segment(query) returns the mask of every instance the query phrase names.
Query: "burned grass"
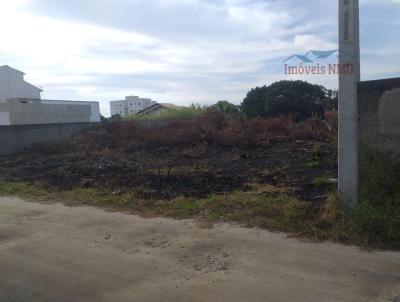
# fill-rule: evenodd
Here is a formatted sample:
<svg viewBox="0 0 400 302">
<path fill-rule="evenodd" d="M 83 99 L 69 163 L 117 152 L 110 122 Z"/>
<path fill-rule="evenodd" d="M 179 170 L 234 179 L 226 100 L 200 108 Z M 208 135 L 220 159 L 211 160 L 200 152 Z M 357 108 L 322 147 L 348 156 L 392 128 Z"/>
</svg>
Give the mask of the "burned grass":
<svg viewBox="0 0 400 302">
<path fill-rule="evenodd" d="M 23 154 L 1 158 L 0 177 L 5 180 L 41 183 L 51 189 L 62 190 L 70 190 L 78 187 L 125 192 L 134 189 L 144 198 L 156 198 L 171 199 L 180 196 L 202 198 L 215 193 L 226 193 L 238 190 L 245 191 L 249 189 L 249 184 L 267 184 L 279 187 L 292 187 L 293 196 L 302 200 L 313 202 L 323 199 L 330 188 L 315 186 L 313 180 L 321 175 L 327 175 L 332 178 L 336 177 L 336 161 L 334 149 L 334 131 L 329 129 L 322 121 L 312 120 L 297 124 L 287 118 L 257 119 L 246 122 L 230 119 L 225 119 L 215 113 L 210 113 L 190 122 L 184 121 L 174 121 L 164 127 L 153 129 L 142 128 L 133 122 L 103 124 L 98 127 L 81 132 L 66 144 L 57 146 L 41 145 L 34 146 Z M 311 167 L 307 164 L 311 161 L 318 161 L 320 165 Z"/>
<path fill-rule="evenodd" d="M 0 158 L 0 195 L 13 195 L 47 201 L 57 200 L 69 204 L 83 204 L 101 206 L 147 216 L 164 216 L 176 218 L 194 218 L 207 224 L 223 221 L 249 226 L 289 232 L 315 239 L 333 239 L 343 241 L 361 241 L 352 230 L 350 220 L 341 212 L 336 199 L 329 196 L 335 186 L 324 180 L 336 177 L 337 172 L 335 138 L 336 130 L 329 127 L 323 121 L 311 120 L 295 124 L 289 118 L 257 119 L 246 122 L 229 119 L 211 113 L 191 121 L 174 121 L 163 127 L 151 129 L 138 126 L 135 122 L 107 123 L 80 133 L 63 145 L 36 145 L 21 154 Z M 323 184 L 315 181 L 323 176 Z"/>
</svg>

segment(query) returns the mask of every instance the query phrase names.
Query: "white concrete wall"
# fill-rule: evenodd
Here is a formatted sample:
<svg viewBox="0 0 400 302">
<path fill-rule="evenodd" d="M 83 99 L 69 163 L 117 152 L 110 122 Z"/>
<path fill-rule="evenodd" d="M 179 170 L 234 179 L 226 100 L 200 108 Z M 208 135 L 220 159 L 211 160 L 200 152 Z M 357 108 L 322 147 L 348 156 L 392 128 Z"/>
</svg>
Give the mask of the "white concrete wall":
<svg viewBox="0 0 400 302">
<path fill-rule="evenodd" d="M 359 117 L 360 143 L 363 148 L 374 150 L 384 154 L 390 154 L 396 156 L 400 155 L 400 78 L 395 78 L 361 82 L 358 86 L 358 107 Z"/>
<path fill-rule="evenodd" d="M 101 116 L 99 103 L 97 102 L 91 102 L 91 111 L 92 113 L 90 121 L 93 122 L 100 122 L 101 120 Z"/>
<path fill-rule="evenodd" d="M 393 135 L 400 136 L 400 88 L 397 89 L 389 90 L 384 93 L 379 102 L 379 106 L 378 113 L 380 128 L 380 134 L 385 135 Z"/>
<path fill-rule="evenodd" d="M 68 101 L 48 100 L 26 99 L 14 98 L 0 104 L 0 112 L 4 112 L 0 116 L 0 122 L 4 125 L 42 124 L 63 123 L 100 122 L 100 116 L 99 103 L 95 102 L 82 102 Z"/>
<path fill-rule="evenodd" d="M 0 126 L 9 125 L 10 125 L 10 121 L 9 112 L 5 111 L 1 111 L 0 114 Z"/>
<path fill-rule="evenodd" d="M 4 102 L 8 99 L 15 98 L 26 98 L 41 99 L 41 90 L 38 88 L 24 81 L 24 75 L 23 73 L 8 66 L 0 66 L 0 101 Z"/>
<path fill-rule="evenodd" d="M 55 100 L 42 100 L 41 103 L 46 104 L 56 104 L 75 105 L 80 105 L 85 106 L 90 105 L 91 109 L 91 113 L 90 122 L 100 122 L 101 119 L 100 114 L 99 102 L 93 102 L 75 101 Z"/>
<path fill-rule="evenodd" d="M 35 143 L 39 143 L 43 142 L 48 143 L 54 143 L 66 141 L 69 138 L 76 133 L 84 129 L 98 125 L 97 123 L 61 123 L 61 124 L 21 125 L 0 127 L 0 155 L 12 154 L 21 150 Z"/>
</svg>

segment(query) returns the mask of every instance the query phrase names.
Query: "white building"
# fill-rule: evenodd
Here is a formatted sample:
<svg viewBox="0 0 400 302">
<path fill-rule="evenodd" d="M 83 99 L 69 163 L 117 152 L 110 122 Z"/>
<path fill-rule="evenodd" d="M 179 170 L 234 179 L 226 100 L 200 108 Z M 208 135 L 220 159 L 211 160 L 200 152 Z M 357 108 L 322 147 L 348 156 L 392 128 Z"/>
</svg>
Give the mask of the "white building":
<svg viewBox="0 0 400 302">
<path fill-rule="evenodd" d="M 42 90 L 24 81 L 24 73 L 6 65 L 0 67 L 0 125 L 44 124 L 57 123 L 75 123 L 100 122 L 99 102 L 85 102 L 57 100 L 41 100 L 41 93 Z"/>
<path fill-rule="evenodd" d="M 110 102 L 110 106 L 111 116 L 118 115 L 125 117 L 135 114 L 142 110 L 155 104 L 156 104 L 156 102 L 151 100 L 152 99 L 144 98 L 140 98 L 137 96 L 127 96 L 124 100 L 112 101 Z"/>
<path fill-rule="evenodd" d="M 5 65 L 0 67 L 0 102 L 4 102 L 8 99 L 17 98 L 22 98 L 41 99 L 41 89 L 29 83 L 24 80 L 24 73 L 9 66 Z"/>
</svg>

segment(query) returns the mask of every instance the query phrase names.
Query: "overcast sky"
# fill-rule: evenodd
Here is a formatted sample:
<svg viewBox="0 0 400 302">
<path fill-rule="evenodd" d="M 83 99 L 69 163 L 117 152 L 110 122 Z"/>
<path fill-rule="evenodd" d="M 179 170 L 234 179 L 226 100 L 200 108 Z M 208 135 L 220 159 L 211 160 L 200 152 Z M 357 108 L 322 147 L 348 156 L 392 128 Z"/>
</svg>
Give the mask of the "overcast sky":
<svg viewBox="0 0 400 302">
<path fill-rule="evenodd" d="M 0 65 L 9 65 L 25 72 L 28 81 L 44 89 L 43 98 L 100 101 L 102 114 L 109 115 L 109 100 L 123 99 L 125 95 L 138 95 L 159 101 L 187 105 L 191 103 L 211 104 L 223 98 L 239 104 L 250 88 L 282 79 L 295 78 L 284 74 L 283 60 L 293 54 L 303 54 L 312 49 L 329 50 L 337 48 L 337 0 L 331 0 L 0 0 Z M 400 76 L 400 0 L 361 0 L 362 80 Z M 315 76 L 306 78 L 298 77 L 333 88 L 337 87 L 337 76 Z"/>
</svg>

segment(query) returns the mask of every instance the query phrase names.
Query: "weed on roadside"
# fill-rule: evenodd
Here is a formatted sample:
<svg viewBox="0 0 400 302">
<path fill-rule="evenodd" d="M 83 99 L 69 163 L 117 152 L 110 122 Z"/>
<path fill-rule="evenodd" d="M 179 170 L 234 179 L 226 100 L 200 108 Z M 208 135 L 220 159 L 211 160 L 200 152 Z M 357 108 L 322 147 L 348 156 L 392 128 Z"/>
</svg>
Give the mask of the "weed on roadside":
<svg viewBox="0 0 400 302">
<path fill-rule="evenodd" d="M 313 182 L 313 185 L 317 187 L 321 187 L 328 186 L 330 183 L 330 181 L 329 177 L 325 176 L 321 176 L 316 178 L 315 178 Z"/>
</svg>

